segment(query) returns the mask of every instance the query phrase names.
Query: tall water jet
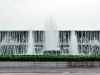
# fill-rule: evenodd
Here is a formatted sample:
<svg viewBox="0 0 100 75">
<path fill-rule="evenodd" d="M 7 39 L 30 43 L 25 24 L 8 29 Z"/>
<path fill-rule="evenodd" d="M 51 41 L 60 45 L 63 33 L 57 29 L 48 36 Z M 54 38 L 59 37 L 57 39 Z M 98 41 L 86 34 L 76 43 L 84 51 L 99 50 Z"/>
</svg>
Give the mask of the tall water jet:
<svg viewBox="0 0 100 75">
<path fill-rule="evenodd" d="M 50 19 L 49 24 L 47 20 L 46 19 L 46 23 L 45 36 L 45 41 L 44 54 L 59 54 L 60 53 L 59 42 L 59 36 L 57 28 L 55 25 L 55 23 L 53 21 L 52 17 L 50 15 Z"/>
<path fill-rule="evenodd" d="M 78 47 L 77 38 L 75 32 L 76 31 L 72 31 L 71 33 L 70 46 L 70 54 L 73 55 L 78 55 Z"/>
<path fill-rule="evenodd" d="M 35 55 L 35 51 L 34 44 L 33 36 L 31 26 L 29 32 L 28 44 L 28 48 L 27 55 Z"/>
</svg>

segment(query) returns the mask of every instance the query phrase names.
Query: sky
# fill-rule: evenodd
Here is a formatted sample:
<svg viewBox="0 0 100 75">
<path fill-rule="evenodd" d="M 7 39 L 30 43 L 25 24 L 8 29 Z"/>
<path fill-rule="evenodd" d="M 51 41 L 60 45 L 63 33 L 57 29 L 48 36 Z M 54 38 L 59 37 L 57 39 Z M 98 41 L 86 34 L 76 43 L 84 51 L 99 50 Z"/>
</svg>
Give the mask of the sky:
<svg viewBox="0 0 100 75">
<path fill-rule="evenodd" d="M 54 17 L 54 21 L 56 24 L 58 28 L 58 30 L 100 30 L 100 0 L 0 0 L 0 30 L 28 30 L 30 27 L 34 30 L 44 30 L 45 26 L 45 21 L 50 18 L 50 14 L 51 15 Z"/>
</svg>

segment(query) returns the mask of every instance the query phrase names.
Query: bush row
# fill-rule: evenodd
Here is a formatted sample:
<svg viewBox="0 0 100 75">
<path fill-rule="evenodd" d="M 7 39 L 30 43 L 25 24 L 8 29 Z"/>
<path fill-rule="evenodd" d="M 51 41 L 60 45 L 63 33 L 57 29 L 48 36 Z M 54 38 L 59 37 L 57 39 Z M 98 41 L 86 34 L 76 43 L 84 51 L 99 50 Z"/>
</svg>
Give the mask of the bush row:
<svg viewBox="0 0 100 75">
<path fill-rule="evenodd" d="M 66 55 L 68 56 L 58 55 L 55 56 L 51 55 L 6 55 L 4 56 L 0 56 L 0 61 L 100 61 L 100 56 L 99 55 L 97 56 L 98 55 L 92 56 L 78 56 Z"/>
</svg>

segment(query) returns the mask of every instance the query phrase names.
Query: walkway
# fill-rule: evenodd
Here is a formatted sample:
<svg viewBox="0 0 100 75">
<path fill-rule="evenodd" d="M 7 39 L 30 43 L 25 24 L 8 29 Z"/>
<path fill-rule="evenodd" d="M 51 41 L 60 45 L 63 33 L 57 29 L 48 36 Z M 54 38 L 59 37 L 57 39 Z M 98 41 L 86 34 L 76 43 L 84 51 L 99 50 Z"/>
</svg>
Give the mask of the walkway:
<svg viewBox="0 0 100 75">
<path fill-rule="evenodd" d="M 100 73 L 100 68 L 0 68 L 0 73 Z"/>
</svg>

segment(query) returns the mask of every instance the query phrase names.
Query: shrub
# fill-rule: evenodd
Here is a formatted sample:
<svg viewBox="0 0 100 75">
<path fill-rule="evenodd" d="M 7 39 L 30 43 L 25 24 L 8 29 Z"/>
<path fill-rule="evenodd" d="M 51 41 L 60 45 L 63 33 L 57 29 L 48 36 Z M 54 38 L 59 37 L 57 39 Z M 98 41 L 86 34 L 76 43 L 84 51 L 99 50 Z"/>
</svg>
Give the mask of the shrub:
<svg viewBox="0 0 100 75">
<path fill-rule="evenodd" d="M 94 55 L 88 56 L 80 56 L 66 55 L 68 56 L 60 55 L 2 55 L 4 56 L 0 56 L 0 61 L 100 61 L 100 56 L 98 55 L 99 56 L 96 55 L 92 56 Z"/>
</svg>

